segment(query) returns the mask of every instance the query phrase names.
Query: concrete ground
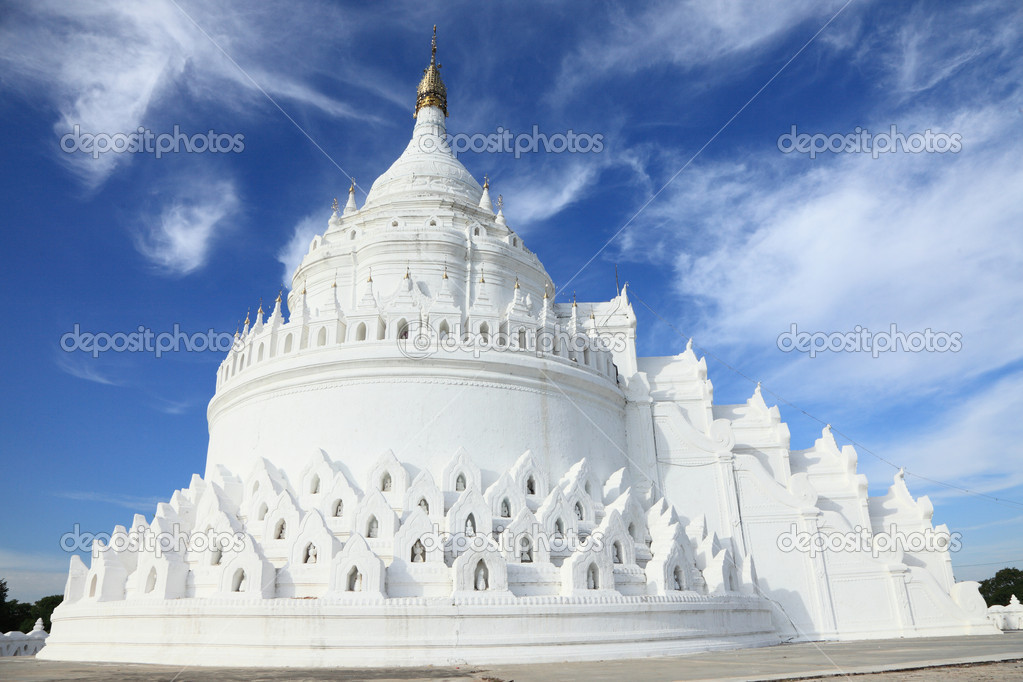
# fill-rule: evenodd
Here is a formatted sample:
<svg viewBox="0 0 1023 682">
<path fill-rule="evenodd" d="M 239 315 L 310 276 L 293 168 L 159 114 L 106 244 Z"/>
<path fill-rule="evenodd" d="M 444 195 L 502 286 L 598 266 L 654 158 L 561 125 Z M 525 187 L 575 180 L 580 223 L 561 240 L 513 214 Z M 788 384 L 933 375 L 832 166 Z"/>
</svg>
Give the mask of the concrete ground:
<svg viewBox="0 0 1023 682">
<path fill-rule="evenodd" d="M 756 680 L 817 679 L 861 675 L 858 680 L 968 680 L 973 681 L 1023 679 L 1023 632 L 991 636 L 902 639 L 852 642 L 802 643 L 766 648 L 711 652 L 687 656 L 578 663 L 502 665 L 497 666 L 360 669 L 356 670 L 208 668 L 148 665 L 56 662 L 14 657 L 0 658 L 0 680 L 134 680 L 230 682 L 256 680 L 478 680 L 487 682 L 574 681 L 593 682 L 627 680 L 631 682 L 670 680 Z"/>
</svg>

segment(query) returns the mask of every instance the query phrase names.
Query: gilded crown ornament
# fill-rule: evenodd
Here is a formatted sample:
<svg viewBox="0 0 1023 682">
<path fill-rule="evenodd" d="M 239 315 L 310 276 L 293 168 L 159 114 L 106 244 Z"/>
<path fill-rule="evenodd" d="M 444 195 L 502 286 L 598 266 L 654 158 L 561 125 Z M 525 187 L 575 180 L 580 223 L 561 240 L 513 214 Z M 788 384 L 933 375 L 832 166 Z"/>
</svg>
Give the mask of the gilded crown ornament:
<svg viewBox="0 0 1023 682">
<path fill-rule="evenodd" d="M 445 117 L 448 116 L 446 97 L 446 88 L 443 82 L 439 70 L 442 66 L 436 63 L 436 25 L 434 25 L 430 65 L 424 70 L 424 74 L 417 88 L 417 98 L 414 118 L 418 115 L 419 110 L 428 106 L 436 106 L 444 113 Z"/>
</svg>

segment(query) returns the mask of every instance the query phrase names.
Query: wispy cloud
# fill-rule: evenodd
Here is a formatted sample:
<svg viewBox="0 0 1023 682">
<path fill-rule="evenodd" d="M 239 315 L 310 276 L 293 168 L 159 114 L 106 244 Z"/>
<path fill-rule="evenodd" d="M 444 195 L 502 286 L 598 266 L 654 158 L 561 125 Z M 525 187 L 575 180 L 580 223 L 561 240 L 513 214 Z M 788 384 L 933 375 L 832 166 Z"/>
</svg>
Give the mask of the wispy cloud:
<svg viewBox="0 0 1023 682">
<path fill-rule="evenodd" d="M 321 213 L 310 215 L 298 221 L 294 227 L 291 238 L 278 252 L 276 257 L 283 267 L 281 281 L 284 287 L 290 288 L 292 284 L 292 277 L 295 271 L 308 251 L 312 239 L 318 234 L 324 233 L 328 226 L 326 216 Z"/>
<path fill-rule="evenodd" d="M 185 114 L 199 102 L 244 111 L 255 101 L 267 107 L 263 92 L 286 103 L 315 108 L 331 117 L 374 119 L 346 103 L 327 96 L 309 83 L 320 74 L 323 55 L 318 47 L 355 28 L 354 22 L 327 4 L 303 1 L 299 7 L 253 9 L 249 3 L 207 4 L 165 0 L 127 4 L 113 0 L 78 3 L 40 0 L 10 8 L 0 33 L 5 49 L 0 57 L 8 84 L 24 91 L 46 96 L 59 113 L 53 127 L 59 138 L 78 124 L 84 132 L 113 134 L 133 132 L 152 115 Z M 129 161 L 131 154 L 102 154 L 97 160 L 83 154 L 59 154 L 59 158 L 91 189 L 102 185 L 119 164 Z M 307 15 L 321 17 L 315 22 L 294 20 Z"/>
<path fill-rule="evenodd" d="M 185 275 L 204 265 L 217 234 L 227 223 L 227 219 L 235 213 L 239 203 L 233 182 L 225 180 L 208 182 L 193 178 L 177 192 L 175 197 L 162 208 L 158 219 L 147 218 L 136 234 L 136 245 L 139 251 L 163 272 L 174 275 Z"/>
<path fill-rule="evenodd" d="M 57 497 L 78 501 L 95 502 L 126 508 L 138 513 L 142 513 L 154 509 L 161 502 L 167 501 L 157 497 L 146 497 L 122 495 L 105 491 L 65 491 L 52 493 Z"/>
<path fill-rule="evenodd" d="M 101 371 L 98 366 L 98 359 L 87 354 L 78 352 L 68 353 L 63 351 L 58 353 L 55 360 L 58 367 L 66 373 L 77 378 L 104 385 L 117 386 L 121 384 Z"/>
<path fill-rule="evenodd" d="M 608 77 L 635 72 L 664 64 L 685 69 L 711 64 L 719 65 L 739 55 L 745 56 L 771 45 L 808 21 L 828 18 L 844 4 L 844 0 L 821 2 L 802 0 L 777 4 L 743 0 L 726 0 L 718 2 L 657 2 L 637 14 L 631 6 L 608 10 L 612 15 L 582 40 L 563 61 L 552 96 L 559 100 L 566 98 L 579 88 Z"/>
</svg>

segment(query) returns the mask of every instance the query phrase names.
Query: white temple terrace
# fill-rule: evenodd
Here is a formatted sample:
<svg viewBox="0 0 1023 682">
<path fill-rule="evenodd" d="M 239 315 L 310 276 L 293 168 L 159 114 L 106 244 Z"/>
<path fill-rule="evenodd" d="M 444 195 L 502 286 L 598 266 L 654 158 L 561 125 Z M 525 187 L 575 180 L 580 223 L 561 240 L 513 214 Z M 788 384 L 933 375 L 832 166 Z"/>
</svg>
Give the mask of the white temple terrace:
<svg viewBox="0 0 1023 682">
<path fill-rule="evenodd" d="M 791 450 L 788 429 L 757 389 L 744 405 L 715 405 L 705 362 L 690 347 L 675 357 L 636 358 L 636 321 L 626 288 L 608 302 L 553 303 L 554 284 L 543 266 L 446 143 L 447 99 L 435 53 L 419 87 L 411 141 L 358 207 L 353 186 L 345 206 L 337 206 L 294 274 L 285 317 L 280 296 L 267 317 L 260 308 L 220 366 L 208 412 L 210 438 L 205 472 L 159 505 L 152 520 L 139 516 L 93 552 L 90 566 L 73 556 L 65 594 L 41 658 L 241 666 L 366 666 L 559 661 L 668 655 L 714 648 L 764 646 L 784 641 L 996 633 L 975 582 L 955 583 L 946 542 L 909 550 L 877 542 L 898 533 L 948 538 L 948 528 L 933 525 L 929 499 L 911 497 L 900 472 L 883 497 L 870 497 L 853 447 L 838 447 L 828 428 L 809 449 Z M 154 552 L 127 542 L 142 534 L 185 535 L 188 545 Z M 832 538 L 855 536 L 861 544 L 834 550 Z M 208 537 L 236 537 L 229 548 L 198 541 Z"/>
</svg>

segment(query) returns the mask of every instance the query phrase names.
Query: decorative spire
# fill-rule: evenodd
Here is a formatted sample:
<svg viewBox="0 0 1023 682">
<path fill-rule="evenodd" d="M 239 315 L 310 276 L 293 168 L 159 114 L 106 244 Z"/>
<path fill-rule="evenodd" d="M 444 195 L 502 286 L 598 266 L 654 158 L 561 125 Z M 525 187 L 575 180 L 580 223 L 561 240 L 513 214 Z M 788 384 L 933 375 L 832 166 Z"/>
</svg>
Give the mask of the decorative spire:
<svg viewBox="0 0 1023 682">
<path fill-rule="evenodd" d="M 481 274 L 480 279 L 480 283 L 483 284 L 485 283 L 484 270 L 484 266 L 481 264 L 480 270 Z"/>
<path fill-rule="evenodd" d="M 332 211 L 335 216 L 339 214 L 340 212 L 339 204 L 337 199 L 336 196 L 333 200 L 331 208 L 332 208 Z"/>
<path fill-rule="evenodd" d="M 350 187 L 348 197 L 343 214 L 346 216 L 358 211 L 355 195 L 355 178 L 351 177 L 352 183 Z"/>
<path fill-rule="evenodd" d="M 262 299 L 260 296 L 259 303 L 256 320 L 257 318 L 257 324 L 262 322 L 264 316 L 264 312 L 262 306 Z"/>
<path fill-rule="evenodd" d="M 282 297 L 282 289 L 281 289 L 276 299 L 276 303 L 278 304 L 281 303 Z"/>
<path fill-rule="evenodd" d="M 518 277 L 516 277 L 514 289 L 517 290 L 521 289 L 520 288 L 520 285 Z"/>
<path fill-rule="evenodd" d="M 247 309 L 247 312 L 246 317 L 244 321 L 244 328 L 247 330 L 250 325 L 250 309 Z"/>
<path fill-rule="evenodd" d="M 446 97 L 446 90 L 439 71 L 441 65 L 436 63 L 436 24 L 434 30 L 432 42 L 430 66 L 426 69 L 417 89 L 417 99 L 414 117 L 417 117 L 419 110 L 428 106 L 436 106 L 444 113 L 445 117 L 448 115 Z"/>
<path fill-rule="evenodd" d="M 448 275 L 447 268 L 446 264 L 445 264 L 443 272 L 443 279 L 446 280 L 448 279 Z"/>
<path fill-rule="evenodd" d="M 406 280 L 410 279 L 410 266 L 407 264 L 406 272 L 404 276 L 405 281 Z"/>
<path fill-rule="evenodd" d="M 372 272 L 371 268 L 369 268 L 367 283 L 372 283 Z"/>
<path fill-rule="evenodd" d="M 493 207 L 489 193 L 489 179 L 485 174 L 483 189 L 479 205 L 480 208 L 486 210 L 488 213 L 493 214 Z"/>
</svg>

